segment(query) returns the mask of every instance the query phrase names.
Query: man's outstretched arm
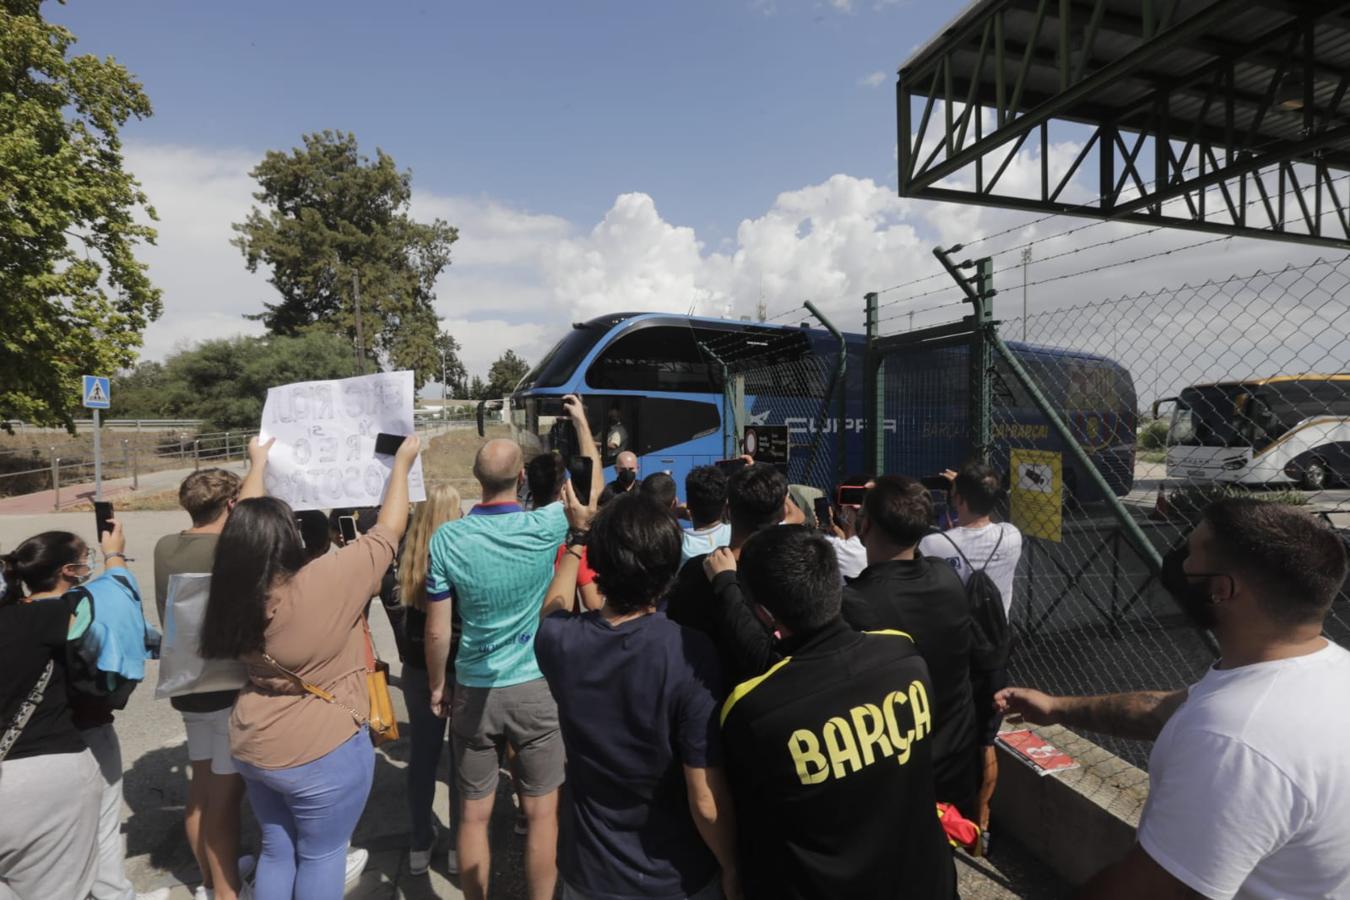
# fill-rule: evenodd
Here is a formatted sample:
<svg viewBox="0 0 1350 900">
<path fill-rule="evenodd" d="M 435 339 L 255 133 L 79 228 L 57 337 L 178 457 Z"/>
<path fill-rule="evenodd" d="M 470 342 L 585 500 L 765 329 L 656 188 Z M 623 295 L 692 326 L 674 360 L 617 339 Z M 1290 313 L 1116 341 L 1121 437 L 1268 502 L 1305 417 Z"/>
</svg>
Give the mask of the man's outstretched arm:
<svg viewBox="0 0 1350 900">
<path fill-rule="evenodd" d="M 1024 687 L 1009 687 L 998 692 L 994 698 L 995 708 L 1002 713 L 1021 716 L 1028 722 L 1039 725 L 1059 725 L 1087 730 L 1127 739 L 1154 740 L 1187 696 L 1187 689 L 1169 692 L 1147 691 L 1084 697 L 1057 697 Z"/>
</svg>

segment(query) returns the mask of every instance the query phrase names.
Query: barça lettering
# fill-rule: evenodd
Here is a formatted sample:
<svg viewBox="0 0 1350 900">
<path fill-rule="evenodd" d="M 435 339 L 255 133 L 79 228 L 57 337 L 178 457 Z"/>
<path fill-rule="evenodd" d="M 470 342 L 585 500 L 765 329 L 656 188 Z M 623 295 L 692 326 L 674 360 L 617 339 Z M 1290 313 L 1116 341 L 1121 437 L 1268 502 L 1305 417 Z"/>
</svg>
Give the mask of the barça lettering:
<svg viewBox="0 0 1350 900">
<path fill-rule="evenodd" d="M 892 691 L 876 704 L 868 703 L 852 708 L 846 716 L 833 716 L 819 729 L 798 729 L 788 738 L 788 750 L 794 761 L 796 773 L 803 785 L 817 784 L 830 779 L 841 779 L 866 767 L 893 758 L 901 767 L 908 763 L 914 744 L 932 732 L 932 720 L 928 698 L 922 682 L 915 680 L 903 691 Z"/>
</svg>

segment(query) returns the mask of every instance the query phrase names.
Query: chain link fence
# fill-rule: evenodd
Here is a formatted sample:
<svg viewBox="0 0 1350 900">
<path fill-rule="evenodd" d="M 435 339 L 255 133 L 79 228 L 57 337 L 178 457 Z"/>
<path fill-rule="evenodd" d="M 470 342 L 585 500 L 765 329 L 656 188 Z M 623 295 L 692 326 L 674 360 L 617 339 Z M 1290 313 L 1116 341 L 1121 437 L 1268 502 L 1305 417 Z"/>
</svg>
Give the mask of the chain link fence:
<svg viewBox="0 0 1350 900">
<path fill-rule="evenodd" d="M 847 388 L 847 350 L 843 336 L 805 327 L 794 330 L 769 329 L 753 330 L 701 344 L 702 351 L 720 371 L 723 390 L 723 442 L 727 458 L 745 453 L 782 466 L 790 482 L 828 491 L 839 481 L 851 432 L 855 445 L 863 427 L 860 419 L 844 414 L 844 394 Z"/>
<path fill-rule="evenodd" d="M 1214 659 L 1212 639 L 1192 626 L 1158 582 L 1139 548 L 1146 540 L 1160 555 L 1186 538 L 1209 501 L 1234 494 L 1299 505 L 1342 529 L 1350 528 L 1350 257 L 1061 308 L 1003 322 L 997 327 L 1021 370 L 1056 411 L 1087 458 L 1081 459 L 1038 407 L 1029 387 L 1000 352 L 991 355 L 989 461 L 1008 481 L 1011 502 L 1003 512 L 1025 535 L 1010 617 L 1017 639 L 1009 674 L 1013 681 L 1064 695 L 1175 688 L 1194 682 Z M 879 470 L 921 477 L 976 455 L 971 362 L 977 331 L 946 328 L 889 338 L 877 381 L 882 408 Z M 1092 741 L 1143 770 L 1150 744 L 1091 735 Z M 1350 647 L 1350 602 L 1342 593 L 1326 622 L 1328 637 Z M 1123 769 L 1108 788 L 1128 787 L 1142 778 Z"/>
</svg>

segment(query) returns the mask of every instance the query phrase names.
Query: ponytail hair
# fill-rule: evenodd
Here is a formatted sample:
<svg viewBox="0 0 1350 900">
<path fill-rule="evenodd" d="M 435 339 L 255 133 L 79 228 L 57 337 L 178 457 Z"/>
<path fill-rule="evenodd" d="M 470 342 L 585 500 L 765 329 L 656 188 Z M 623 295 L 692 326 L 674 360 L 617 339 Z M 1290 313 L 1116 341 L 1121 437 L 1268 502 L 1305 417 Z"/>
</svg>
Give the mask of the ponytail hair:
<svg viewBox="0 0 1350 900">
<path fill-rule="evenodd" d="M 8 554 L 0 556 L 0 573 L 3 577 L 3 589 L 0 593 L 0 604 L 16 603 L 25 595 L 25 586 L 28 594 L 52 590 L 60 580 L 60 573 L 65 566 L 84 562 L 85 542 L 75 534 L 63 531 L 48 531 L 29 538 Z"/>
<path fill-rule="evenodd" d="M 208 600 L 199 647 L 200 656 L 209 659 L 234 659 L 264 650 L 267 621 L 266 600 L 274 588 L 294 575 L 306 563 L 303 545 L 293 510 L 283 501 L 271 496 L 241 500 L 227 518 L 216 548 Z"/>
</svg>

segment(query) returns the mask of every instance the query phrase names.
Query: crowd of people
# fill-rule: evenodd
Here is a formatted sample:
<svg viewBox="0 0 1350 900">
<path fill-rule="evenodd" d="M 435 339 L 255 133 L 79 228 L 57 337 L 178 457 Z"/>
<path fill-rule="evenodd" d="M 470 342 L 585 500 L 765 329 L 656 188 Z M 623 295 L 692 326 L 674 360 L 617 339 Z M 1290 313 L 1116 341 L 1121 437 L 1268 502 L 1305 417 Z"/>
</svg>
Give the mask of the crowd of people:
<svg viewBox="0 0 1350 900">
<path fill-rule="evenodd" d="M 268 445 L 251 444 L 247 478 L 212 469 L 189 476 L 179 494 L 193 527 L 161 539 L 155 553 L 155 598 L 162 622 L 191 608 L 186 579 L 209 575 L 197 642 L 203 689 L 171 697 L 186 730 L 191 776 L 184 830 L 202 874 L 199 898 L 337 899 L 366 861 L 350 842 L 371 790 L 375 741 L 390 737 L 371 709 L 374 663 L 368 618 L 378 597 L 396 635 L 408 718 L 408 871 L 416 877 L 441 859 L 469 898 L 487 898 L 492 868 L 488 829 L 504 771 L 518 800 L 529 896 L 567 898 L 950 898 L 956 896 L 955 852 L 988 853 L 998 734 L 1004 715 L 1154 741 L 1150 795 L 1133 851 L 1082 888 L 1087 897 L 1350 897 L 1349 652 L 1320 636 L 1322 622 L 1346 575 L 1346 551 L 1332 528 L 1293 508 L 1248 499 L 1217 502 L 1165 566 L 1164 585 L 1221 646 L 1223 658 L 1193 687 L 1170 691 L 1070 699 L 1009 685 L 995 622 L 1013 617 L 1022 534 L 1001 516 L 1002 478 L 981 462 L 948 472 L 945 491 L 901 475 L 855 476 L 823 503 L 799 503 L 780 469 L 751 461 L 693 469 L 682 486 L 662 471 L 642 477 L 620 420 L 595 439 L 579 399 L 562 404 L 589 472 L 600 473 L 602 450 L 616 458 L 616 480 L 576 479 L 572 461 L 550 452 L 530 459 L 509 439 L 485 442 L 474 461 L 482 498 L 464 515 L 455 489 L 433 483 L 413 509 L 406 477 L 421 448 L 415 435 L 401 444 L 379 509 L 297 513 L 263 491 Z M 128 898 L 119 825 L 121 764 L 112 718 L 152 654 L 117 521 L 100 539 L 106 573 L 91 580 L 97 555 L 72 533 L 40 533 L 5 556 L 0 619 L 0 898 Z M 262 829 L 258 857 L 240 856 L 240 807 L 245 796 Z M 437 812 L 433 800 L 448 730 L 451 807 Z"/>
</svg>

